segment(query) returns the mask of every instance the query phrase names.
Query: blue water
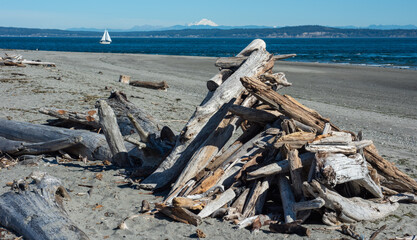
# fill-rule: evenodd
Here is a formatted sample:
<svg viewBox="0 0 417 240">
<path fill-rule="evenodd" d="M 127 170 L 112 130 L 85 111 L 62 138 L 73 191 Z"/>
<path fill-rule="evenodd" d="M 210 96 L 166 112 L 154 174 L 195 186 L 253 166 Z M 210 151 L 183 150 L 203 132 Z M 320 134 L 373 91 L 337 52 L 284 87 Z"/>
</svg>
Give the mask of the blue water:
<svg viewBox="0 0 417 240">
<path fill-rule="evenodd" d="M 288 60 L 290 61 L 317 62 L 347 64 L 359 64 L 380 66 L 384 67 L 407 68 L 417 69 L 417 38 L 370 38 L 344 39 L 334 38 L 326 39 L 319 38 L 315 39 L 265 39 L 268 51 L 275 54 L 297 53 L 297 57 Z M 114 38 L 111 45 L 102 45 L 98 43 L 99 39 L 91 38 L 66 38 L 0 37 L 0 49 L 15 49 L 82 52 L 140 53 L 147 54 L 175 55 L 206 56 L 220 57 L 225 56 L 233 56 L 250 43 L 253 39 L 243 39 L 229 38 L 225 39 L 211 38 Z"/>
</svg>

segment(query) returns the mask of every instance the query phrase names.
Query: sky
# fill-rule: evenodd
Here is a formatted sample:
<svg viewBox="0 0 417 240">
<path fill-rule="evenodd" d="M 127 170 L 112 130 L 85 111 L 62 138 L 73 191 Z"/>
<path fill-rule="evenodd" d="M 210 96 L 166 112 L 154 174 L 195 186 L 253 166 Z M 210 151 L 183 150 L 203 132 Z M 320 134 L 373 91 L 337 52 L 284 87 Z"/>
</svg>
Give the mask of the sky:
<svg viewBox="0 0 417 240">
<path fill-rule="evenodd" d="M 184 25 L 206 18 L 211 20 L 219 25 L 235 26 L 252 25 L 275 26 L 318 25 L 331 26 L 344 26 L 351 25 L 361 27 L 373 24 L 390 25 L 406 25 L 410 24 L 417 25 L 417 0 L 263 0 L 252 1 L 246 0 L 178 0 L 174 1 L 154 0 L 99 0 L 71 0 L 67 1 L 57 0 L 0 0 L 0 26 L 7 27 L 52 28 L 62 29 L 79 27 L 94 28 L 110 28 L 127 29 L 137 25 L 154 25 L 161 26 Z"/>
</svg>

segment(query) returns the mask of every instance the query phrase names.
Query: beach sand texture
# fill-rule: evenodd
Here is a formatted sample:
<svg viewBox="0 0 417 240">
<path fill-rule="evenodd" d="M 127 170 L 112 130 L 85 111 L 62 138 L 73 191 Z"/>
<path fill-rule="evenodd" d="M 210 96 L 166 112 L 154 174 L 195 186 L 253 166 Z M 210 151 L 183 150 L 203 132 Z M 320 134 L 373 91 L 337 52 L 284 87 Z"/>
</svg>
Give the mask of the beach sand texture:
<svg viewBox="0 0 417 240">
<path fill-rule="evenodd" d="M 5 52 L 20 54 L 26 59 L 56 62 L 57 68 L 30 66 L 23 68 L 0 66 L 0 118 L 44 124 L 51 117 L 38 113 L 40 107 L 54 107 L 77 111 L 91 109 L 98 99 L 108 97 L 112 88 L 125 92 L 129 100 L 174 130 L 179 132 L 207 93 L 206 81 L 219 71 L 213 66 L 216 58 L 130 54 L 57 52 L 0 50 L 1 55 Z M 373 140 L 382 156 L 395 163 L 402 171 L 417 179 L 417 71 L 360 66 L 308 63 L 276 62 L 274 72 L 283 71 L 293 86 L 279 91 L 291 95 L 307 106 L 316 110 L 343 129 L 355 132 L 362 130 L 365 138 Z M 93 160 L 86 163 L 76 162 L 59 164 L 53 160 L 43 160 L 36 166 L 19 165 L 0 171 L 0 194 L 9 190 L 5 183 L 28 176 L 32 171 L 45 171 L 61 179 L 70 193 L 72 200 L 65 202 L 65 207 L 71 219 L 92 239 L 181 239 L 196 238 L 196 229 L 201 229 L 209 239 L 271 239 L 284 238 L 284 235 L 272 233 L 265 229 L 254 235 L 247 229 L 235 230 L 232 224 L 214 219 L 207 219 L 198 227 L 175 222 L 161 215 L 144 215 L 126 222 L 128 230 L 116 230 L 117 225 L 125 218 L 138 213 L 142 201 L 159 202 L 165 192 L 152 194 L 148 191 L 133 189 L 126 184 L 120 170 L 110 166 L 99 166 Z M 387 227 L 376 239 L 384 239 L 407 234 L 417 234 L 417 205 L 401 204 L 400 208 L 391 216 L 376 222 L 357 223 L 356 231 L 367 237 L 386 223 Z M 167 92 L 135 87 L 117 82 L 121 74 L 132 76 L 130 80 L 157 81 L 166 81 L 169 86 Z M 321 229 L 312 231 L 312 239 L 331 239 L 344 237 L 338 231 Z M 90 190 L 78 184 L 94 185 L 91 195 L 79 195 Z M 310 223 L 309 228 L 324 228 L 327 226 Z M 103 173 L 102 180 L 95 178 L 96 173 Z M 300 239 L 295 234 L 287 239 Z"/>
</svg>

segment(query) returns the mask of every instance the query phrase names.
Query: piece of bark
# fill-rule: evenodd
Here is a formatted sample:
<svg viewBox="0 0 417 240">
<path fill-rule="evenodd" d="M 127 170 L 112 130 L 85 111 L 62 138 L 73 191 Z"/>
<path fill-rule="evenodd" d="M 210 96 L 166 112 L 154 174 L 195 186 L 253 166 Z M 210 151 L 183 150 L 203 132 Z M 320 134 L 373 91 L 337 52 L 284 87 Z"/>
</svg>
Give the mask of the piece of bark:
<svg viewBox="0 0 417 240">
<path fill-rule="evenodd" d="M 300 236 L 305 236 L 310 237 L 311 234 L 311 230 L 305 227 L 301 226 L 299 222 L 289 222 L 291 223 L 280 224 L 276 223 L 272 224 L 271 223 L 269 229 L 273 232 L 287 234 L 296 234 Z"/>
<path fill-rule="evenodd" d="M 325 207 L 335 211 L 338 213 L 338 219 L 345 222 L 356 221 L 373 221 L 387 216 L 398 208 L 398 203 L 377 203 L 357 197 L 350 198 L 346 198 L 342 196 L 336 192 L 329 189 L 315 180 L 310 183 L 304 182 L 303 187 L 315 196 L 323 198 L 325 201 Z"/>
<path fill-rule="evenodd" d="M 61 109 L 53 108 L 43 108 L 39 109 L 40 113 L 55 117 L 59 119 L 84 125 L 90 126 L 94 128 L 99 129 L 100 127 L 99 121 L 96 109 L 87 111 L 86 113 L 77 112 L 73 111 L 69 111 Z"/>
<path fill-rule="evenodd" d="M 372 179 L 369 174 L 368 169 L 366 162 L 361 155 L 357 153 L 353 155 L 347 156 L 343 154 L 337 154 L 317 153 L 316 156 L 316 179 L 323 183 L 333 187 L 339 184 L 353 181 L 363 187 L 376 197 L 381 198 L 383 197 L 382 191 L 380 186 L 375 183 Z"/>
<path fill-rule="evenodd" d="M 198 215 L 199 217 L 204 218 L 209 216 L 215 211 L 234 199 L 236 195 L 233 189 L 229 188 L 229 189 L 222 193 L 215 199 L 209 202 L 208 203 L 204 208 Z"/>
<path fill-rule="evenodd" d="M 368 163 L 370 163 L 373 168 L 377 170 L 378 174 L 383 176 L 387 180 L 381 181 L 381 185 L 385 186 L 393 190 L 400 192 L 408 192 L 417 193 L 417 182 L 412 178 L 400 170 L 393 164 L 388 161 L 379 155 L 375 146 L 373 144 L 364 148 L 364 154 L 366 159 Z"/>
<path fill-rule="evenodd" d="M 229 69 L 222 69 L 221 71 L 214 76 L 209 80 L 207 82 L 207 87 L 209 91 L 214 91 L 225 81 L 233 74 L 233 71 Z"/>
<path fill-rule="evenodd" d="M 151 88 L 149 89 L 165 90 L 170 87 L 168 85 L 166 82 L 166 81 L 157 82 L 141 81 L 132 81 L 128 84 L 136 87 Z"/>
<path fill-rule="evenodd" d="M 30 185 L 25 189 L 20 188 L 15 191 L 7 192 L 0 196 L 0 223 L 2 226 L 12 230 L 26 239 L 88 239 L 87 235 L 81 230 L 69 219 L 68 215 L 63 208 L 62 202 L 63 198 L 69 197 L 60 180 L 45 173 L 39 173 L 40 178 L 36 178 L 36 186 Z"/>
<path fill-rule="evenodd" d="M 270 69 L 273 65 L 270 54 L 262 49 L 253 52 L 245 63 L 223 84 L 216 90 L 211 98 L 204 105 L 197 107 L 197 109 L 184 128 L 181 135 L 178 139 L 174 148 L 169 155 L 161 164 L 158 169 L 141 183 L 141 187 L 147 189 L 159 188 L 164 186 L 173 180 L 183 168 L 194 152 L 195 152 L 218 125 L 226 113 L 220 110 L 225 104 L 230 102 L 242 93 L 245 88 L 239 83 L 239 79 L 244 76 L 257 76 Z"/>
<path fill-rule="evenodd" d="M 82 137 L 72 137 L 54 140 L 44 142 L 32 143 L 25 142 L 21 141 L 16 141 L 5 139 L 7 138 L 0 137 L 0 152 L 9 154 L 17 156 L 28 154 L 38 154 L 54 152 L 63 149 L 74 146 L 82 141 Z"/>
<path fill-rule="evenodd" d="M 302 123 L 315 128 L 318 132 L 322 132 L 325 123 L 330 121 L 328 119 L 324 118 L 317 112 L 304 106 L 289 96 L 283 96 L 276 92 L 269 86 L 257 79 L 253 77 L 246 76 L 246 77 L 241 78 L 241 82 L 249 92 L 253 94 L 262 101 L 269 104 L 287 116 L 287 117 L 292 118 Z M 331 126 L 334 128 L 336 126 Z"/>
<path fill-rule="evenodd" d="M 164 204 L 160 204 L 158 203 L 154 205 L 158 211 L 175 220 L 181 222 L 188 224 L 193 224 L 191 225 L 197 226 L 201 224 L 203 219 L 199 216 L 184 208 L 180 207 L 173 207 L 167 206 Z"/>
<path fill-rule="evenodd" d="M 112 162 L 116 165 L 124 167 L 131 166 L 131 164 L 128 157 L 128 153 L 126 147 L 125 147 L 123 138 L 118 127 L 116 117 L 113 111 L 106 101 L 100 100 L 95 104 L 98 109 L 98 113 L 100 120 L 100 124 L 102 128 L 108 144 L 112 153 Z"/>
<path fill-rule="evenodd" d="M 275 174 L 285 173 L 289 172 L 290 168 L 290 166 L 288 160 L 283 160 L 278 162 L 269 164 L 263 167 L 257 169 L 251 172 L 247 172 L 247 181 L 250 181 L 259 178 L 271 175 L 277 175 Z M 315 156 L 311 153 L 305 153 L 300 155 L 300 158 L 303 166 L 310 166 Z"/>
<path fill-rule="evenodd" d="M 237 115 L 246 120 L 263 124 L 270 123 L 276 121 L 279 115 L 276 115 L 266 111 L 245 107 L 238 105 L 232 105 L 229 109 L 230 112 Z"/>
</svg>

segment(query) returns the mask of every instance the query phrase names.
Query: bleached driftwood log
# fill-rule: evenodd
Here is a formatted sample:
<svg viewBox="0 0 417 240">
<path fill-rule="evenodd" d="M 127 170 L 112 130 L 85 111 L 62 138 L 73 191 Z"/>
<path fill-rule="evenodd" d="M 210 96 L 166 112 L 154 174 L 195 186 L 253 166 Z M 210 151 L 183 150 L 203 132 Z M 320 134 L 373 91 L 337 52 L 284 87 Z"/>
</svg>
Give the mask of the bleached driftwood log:
<svg viewBox="0 0 417 240">
<path fill-rule="evenodd" d="M 353 181 L 363 187 L 371 193 L 376 197 L 381 198 L 383 197 L 382 191 L 380 186 L 373 181 L 369 174 L 368 169 L 366 162 L 362 157 L 362 155 L 358 154 L 347 156 L 343 154 L 339 154 L 317 153 L 316 156 L 316 179 L 323 183 L 333 187 L 339 184 Z"/>
<path fill-rule="evenodd" d="M 17 181 L 15 185 L 16 189 L 13 191 L 5 193 L 0 196 L 0 224 L 5 227 L 14 231 L 26 239 L 88 239 L 87 235 L 72 222 L 63 208 L 62 200 L 70 197 L 62 185 L 60 180 L 45 173 L 31 174 L 36 181 L 36 186 L 29 185 L 26 189 L 24 186 L 28 183 Z"/>
<path fill-rule="evenodd" d="M 156 171 L 143 181 L 140 186 L 146 189 L 160 188 L 172 181 L 175 176 L 182 170 L 193 154 L 201 145 L 204 141 L 218 125 L 225 115 L 227 110 L 219 111 L 225 104 L 230 102 L 244 90 L 243 86 L 239 83 L 239 79 L 244 76 L 257 76 L 272 68 L 273 62 L 271 55 L 264 49 L 260 49 L 253 52 L 245 63 L 216 90 L 211 98 L 201 106 L 199 106 L 184 128 L 181 135 L 178 139 L 174 148 L 170 154 L 161 164 Z"/>
<path fill-rule="evenodd" d="M 338 219 L 343 222 L 362 221 L 372 221 L 381 218 L 385 217 L 398 208 L 398 203 L 377 203 L 357 197 L 350 198 L 346 198 L 340 195 L 336 192 L 329 189 L 315 180 L 310 183 L 304 182 L 303 186 L 309 192 L 315 196 L 323 198 L 325 201 L 325 207 L 330 209 L 336 211 Z"/>
<path fill-rule="evenodd" d="M 96 104 L 96 108 L 98 109 L 98 113 L 100 120 L 100 125 L 102 128 L 111 152 L 112 154 L 112 162 L 116 165 L 125 167 L 132 166 L 129 161 L 128 154 L 126 147 L 125 147 L 123 138 L 118 127 L 116 117 L 113 111 L 107 103 L 107 102 L 103 100 L 99 100 Z"/>
</svg>

